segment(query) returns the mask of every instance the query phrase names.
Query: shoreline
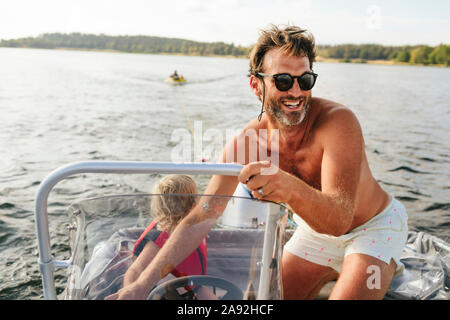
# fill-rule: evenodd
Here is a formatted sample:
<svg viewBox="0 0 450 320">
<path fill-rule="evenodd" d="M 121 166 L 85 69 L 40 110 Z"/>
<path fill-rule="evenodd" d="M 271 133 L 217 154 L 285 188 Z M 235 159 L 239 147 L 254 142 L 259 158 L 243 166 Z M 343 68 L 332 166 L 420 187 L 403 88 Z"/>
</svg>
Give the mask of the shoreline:
<svg viewBox="0 0 450 320">
<path fill-rule="evenodd" d="M 134 54 L 161 55 L 183 56 L 190 57 L 212 57 L 227 58 L 231 58 L 247 59 L 249 58 L 246 56 L 220 55 L 211 55 L 189 54 L 177 53 L 161 52 L 159 53 L 155 52 L 149 53 L 151 52 L 135 52 L 125 51 L 110 49 L 101 49 L 79 48 L 73 48 L 61 47 L 49 48 L 27 47 L 12 47 L 0 46 L 0 50 L 2 48 L 26 49 L 49 50 L 73 51 L 95 52 L 116 53 Z"/>
<path fill-rule="evenodd" d="M 132 52 L 110 49 L 101 49 L 79 48 L 68 48 L 64 47 L 48 48 L 22 47 L 0 47 L 1 48 L 31 49 L 57 50 L 76 51 L 98 52 L 117 53 L 138 54 L 161 55 L 185 56 L 190 57 L 204 57 L 223 58 L 244 59 L 248 59 L 248 56 L 220 55 L 209 55 L 191 54 L 162 52 L 158 53 L 138 52 Z M 317 55 L 315 62 L 332 63 L 366 64 L 396 66 L 418 66 L 433 67 L 446 68 L 450 67 L 444 64 L 416 64 L 403 62 L 399 62 L 391 60 L 376 60 L 354 59 L 348 59 L 326 58 Z"/>
<path fill-rule="evenodd" d="M 418 66 L 433 67 L 446 68 L 450 67 L 450 66 L 446 66 L 445 64 L 416 64 L 403 62 L 399 62 L 391 60 L 375 60 L 353 59 L 344 59 L 328 58 L 324 58 L 319 56 L 316 58 L 316 62 L 333 63 L 339 63 L 362 64 L 384 65 L 395 66 Z"/>
</svg>

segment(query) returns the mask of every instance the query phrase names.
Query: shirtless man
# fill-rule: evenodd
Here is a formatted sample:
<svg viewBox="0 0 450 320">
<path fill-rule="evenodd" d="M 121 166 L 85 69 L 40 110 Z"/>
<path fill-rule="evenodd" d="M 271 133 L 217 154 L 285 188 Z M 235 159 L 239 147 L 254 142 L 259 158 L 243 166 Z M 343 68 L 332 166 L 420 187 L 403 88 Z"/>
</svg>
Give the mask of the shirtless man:
<svg viewBox="0 0 450 320">
<path fill-rule="evenodd" d="M 236 161 L 237 148 L 244 146 L 246 158 L 241 162 L 245 165 L 238 178 L 229 176 L 213 176 L 204 194 L 232 195 L 239 181 L 245 184 L 255 198 L 287 204 L 295 214 L 298 227 L 284 248 L 282 264 L 283 291 L 284 299 L 313 299 L 327 282 L 338 278 L 329 299 L 382 299 L 396 271 L 401 271 L 402 265 L 399 260 L 406 239 L 407 229 L 407 216 L 403 206 L 383 190 L 372 176 L 367 162 L 363 137 L 357 118 L 348 108 L 333 101 L 312 97 L 311 91 L 317 76 L 311 70 L 315 59 L 314 40 L 311 34 L 297 27 L 290 26 L 283 29 L 274 26 L 269 30 L 263 31 L 250 56 L 250 87 L 263 104 L 264 114 L 250 122 L 234 140 L 228 143 L 223 152 L 222 161 Z M 199 205 L 181 222 L 157 256 L 133 285 L 120 290 L 113 298 L 126 299 L 145 298 L 155 283 L 188 255 L 200 242 L 217 220 L 217 216 Z M 278 132 L 278 145 L 273 151 L 270 142 L 258 144 L 270 154 L 277 153 L 279 161 L 274 171 L 274 164 L 263 161 L 249 162 L 250 157 L 248 145 L 241 139 L 250 128 L 258 132 L 266 128 L 269 141 L 274 132 Z"/>
</svg>

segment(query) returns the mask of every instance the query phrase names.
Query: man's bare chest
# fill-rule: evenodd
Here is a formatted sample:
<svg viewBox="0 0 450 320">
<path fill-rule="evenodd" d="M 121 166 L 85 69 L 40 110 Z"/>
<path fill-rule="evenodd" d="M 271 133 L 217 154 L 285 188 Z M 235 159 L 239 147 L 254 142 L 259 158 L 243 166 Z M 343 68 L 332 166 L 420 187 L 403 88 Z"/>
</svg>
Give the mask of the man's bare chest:
<svg viewBox="0 0 450 320">
<path fill-rule="evenodd" d="M 306 138 L 300 146 L 300 150 L 299 148 L 289 144 L 273 143 L 259 137 L 258 142 L 258 150 L 263 152 L 259 154 L 267 155 L 267 157 L 258 157 L 258 160 L 270 160 L 282 170 L 292 174 L 298 177 L 311 186 L 321 191 L 321 169 L 323 150 L 320 145 L 316 140 L 314 135 L 309 135 L 307 140 Z"/>
<path fill-rule="evenodd" d="M 282 153 L 279 156 L 279 168 L 296 176 L 301 179 L 308 184 L 315 188 L 319 190 L 321 189 L 321 171 L 322 153 L 320 153 L 316 150 L 302 150 L 302 151 Z"/>
</svg>

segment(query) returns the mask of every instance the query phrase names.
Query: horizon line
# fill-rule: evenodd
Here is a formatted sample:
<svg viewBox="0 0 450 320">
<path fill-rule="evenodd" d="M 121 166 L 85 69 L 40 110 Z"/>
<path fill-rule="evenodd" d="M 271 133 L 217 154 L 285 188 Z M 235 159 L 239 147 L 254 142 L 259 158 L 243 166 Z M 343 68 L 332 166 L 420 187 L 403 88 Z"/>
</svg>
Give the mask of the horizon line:
<svg viewBox="0 0 450 320">
<path fill-rule="evenodd" d="M 58 34 L 69 35 L 73 34 L 90 35 L 98 36 L 119 37 L 148 37 L 169 39 L 190 41 L 200 43 L 205 43 L 209 44 L 218 43 L 232 44 L 240 47 L 249 48 L 253 46 L 254 44 L 247 45 L 237 44 L 233 42 L 227 42 L 222 40 L 214 41 L 205 41 L 195 40 L 184 38 L 165 36 L 159 36 L 144 34 L 118 34 L 96 33 L 86 33 L 77 31 L 67 32 L 60 32 L 57 31 L 53 32 L 46 32 L 33 36 L 31 35 L 12 38 L 5 38 L 7 39 L 0 38 L 0 41 L 6 41 L 17 40 L 27 38 L 38 38 L 47 34 Z M 351 42 L 333 43 L 335 44 L 327 43 L 322 44 L 316 42 L 316 46 L 328 46 L 351 45 L 377 45 L 387 47 L 400 47 L 409 46 L 413 47 L 418 46 L 425 46 L 436 47 L 442 45 L 449 45 L 443 41 L 438 44 L 434 45 L 422 43 L 410 44 L 384 44 L 372 42 Z"/>
</svg>

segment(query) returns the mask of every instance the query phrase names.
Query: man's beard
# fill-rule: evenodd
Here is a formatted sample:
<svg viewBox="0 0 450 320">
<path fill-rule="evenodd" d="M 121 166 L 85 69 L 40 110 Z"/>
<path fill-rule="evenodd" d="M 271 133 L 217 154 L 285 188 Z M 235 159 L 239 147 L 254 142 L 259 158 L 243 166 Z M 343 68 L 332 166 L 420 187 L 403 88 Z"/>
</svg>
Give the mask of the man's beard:
<svg viewBox="0 0 450 320">
<path fill-rule="evenodd" d="M 269 97 L 268 102 L 267 100 L 266 106 L 268 113 L 274 118 L 281 124 L 288 127 L 296 126 L 302 123 L 306 117 L 307 112 L 309 108 L 311 101 L 311 97 L 302 97 L 303 104 L 303 108 L 299 111 L 295 111 L 287 113 L 284 111 L 281 100 L 276 101 Z"/>
</svg>

